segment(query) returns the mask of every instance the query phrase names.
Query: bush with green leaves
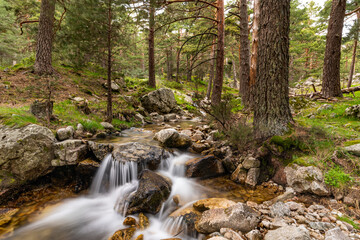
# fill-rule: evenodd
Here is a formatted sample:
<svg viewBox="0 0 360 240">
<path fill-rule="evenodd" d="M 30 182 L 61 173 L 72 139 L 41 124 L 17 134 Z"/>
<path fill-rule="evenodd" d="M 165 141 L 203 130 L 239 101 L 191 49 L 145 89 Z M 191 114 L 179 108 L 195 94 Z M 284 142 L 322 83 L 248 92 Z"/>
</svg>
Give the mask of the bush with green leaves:
<svg viewBox="0 0 360 240">
<path fill-rule="evenodd" d="M 325 183 L 336 188 L 343 188 L 352 184 L 353 182 L 353 178 L 348 174 L 343 171 L 343 169 L 338 166 L 336 166 L 328 171 L 325 175 Z"/>
</svg>

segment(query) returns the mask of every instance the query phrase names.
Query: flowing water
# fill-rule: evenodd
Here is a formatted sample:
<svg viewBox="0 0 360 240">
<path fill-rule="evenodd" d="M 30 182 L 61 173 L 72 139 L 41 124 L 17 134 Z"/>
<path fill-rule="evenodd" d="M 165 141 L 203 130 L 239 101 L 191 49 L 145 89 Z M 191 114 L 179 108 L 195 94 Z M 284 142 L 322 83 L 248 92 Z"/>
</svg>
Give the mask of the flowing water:
<svg viewBox="0 0 360 240">
<path fill-rule="evenodd" d="M 127 197 L 136 190 L 139 182 L 137 164 L 130 161 L 125 163 L 114 161 L 109 154 L 102 162 L 97 172 L 90 189 L 87 195 L 67 200 L 47 211 L 43 212 L 37 220 L 24 227 L 19 228 L 7 239 L 20 240 L 94 240 L 108 239 L 117 230 L 127 228 L 122 224 L 125 218 L 123 213 L 127 211 Z M 236 201 L 254 200 L 260 202 L 273 198 L 277 193 L 272 189 L 265 189 L 249 190 L 223 177 L 201 181 L 185 178 L 185 162 L 197 156 L 189 153 L 177 152 L 169 159 L 163 159 L 158 172 L 172 180 L 172 189 L 170 197 L 162 206 L 160 211 L 157 215 L 149 216 L 150 227 L 142 232 L 138 232 L 134 235 L 144 234 L 144 240 L 156 240 L 170 238 L 176 236 L 188 240 L 192 240 L 202 238 L 192 232 L 188 232 L 182 218 L 169 218 L 169 215 L 177 208 L 172 198 L 178 194 L 182 206 L 189 206 L 196 200 L 209 197 L 224 197 Z M 135 141 L 154 144 L 152 138 L 154 132 L 147 130 L 132 129 L 125 132 L 124 136 L 110 140 L 120 144 Z"/>
<path fill-rule="evenodd" d="M 47 213 L 39 220 L 16 231 L 14 235 L 8 239 L 34 240 L 37 239 L 48 240 L 79 240 L 83 239 L 92 240 L 107 239 L 116 231 L 127 227 L 121 224 L 125 218 L 121 212 L 125 211 L 127 197 L 137 189 L 138 184 L 137 165 L 131 162 L 122 163 L 114 161 L 109 154 L 103 161 L 95 177 L 89 193 L 87 196 L 65 201 L 64 203 Z M 185 202 L 190 202 L 201 198 L 203 188 L 193 180 L 185 178 L 185 172 L 184 163 L 195 156 L 185 153 L 179 153 L 168 159 L 164 159 L 161 166 L 160 173 L 170 178 L 173 184 L 171 195 L 168 201 L 164 203 L 159 214 L 150 217 L 150 227 L 143 232 L 146 240 L 156 240 L 172 237 L 174 232 L 178 231 L 182 222 L 170 224 L 166 219 L 169 214 L 174 210 L 174 205 L 171 198 L 175 195 L 179 195 L 181 200 Z M 188 240 L 192 237 L 184 237 Z"/>
</svg>

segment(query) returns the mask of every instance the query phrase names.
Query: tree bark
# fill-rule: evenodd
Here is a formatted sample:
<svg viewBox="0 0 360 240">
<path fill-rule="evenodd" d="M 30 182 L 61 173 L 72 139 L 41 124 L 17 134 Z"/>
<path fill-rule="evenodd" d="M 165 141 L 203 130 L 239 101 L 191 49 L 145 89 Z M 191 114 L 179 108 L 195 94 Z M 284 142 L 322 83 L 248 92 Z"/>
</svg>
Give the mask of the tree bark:
<svg viewBox="0 0 360 240">
<path fill-rule="evenodd" d="M 216 63 L 215 60 L 215 50 L 216 52 L 215 46 L 216 38 L 213 38 L 213 44 L 211 48 L 210 59 L 212 59 L 210 65 L 210 69 L 209 80 L 207 90 L 207 97 L 210 101 L 211 97 L 212 87 L 215 73 L 214 68 Z"/>
<path fill-rule="evenodd" d="M 260 4 L 260 0 L 254 0 L 254 9 L 253 30 L 253 35 L 252 39 L 251 56 L 250 70 L 249 91 L 249 104 L 252 105 L 254 97 L 255 91 L 254 86 L 255 88 L 256 82 L 257 63 L 258 55 L 258 50 L 259 32 Z"/>
<path fill-rule="evenodd" d="M 248 107 L 250 99 L 249 97 L 250 93 L 249 89 L 250 75 L 250 47 L 248 31 L 249 26 L 248 23 L 247 0 L 240 0 L 239 6 L 240 10 L 240 93 L 242 98 L 242 102 L 244 106 Z"/>
<path fill-rule="evenodd" d="M 236 62 L 234 58 L 232 62 L 233 62 L 232 69 L 233 67 L 233 80 L 234 80 L 233 84 L 233 88 L 237 89 L 238 88 L 237 79 L 237 75 Z"/>
<path fill-rule="evenodd" d="M 218 38 L 217 47 L 216 68 L 216 75 L 214 80 L 212 96 L 212 105 L 216 105 L 220 103 L 221 99 L 224 73 L 224 41 L 225 29 L 224 8 L 224 0 L 217 0 L 217 18 L 218 24 L 217 22 L 218 32 L 217 30 Z"/>
<path fill-rule="evenodd" d="M 54 73 L 54 70 L 52 66 L 52 52 L 54 33 L 53 29 L 54 27 L 54 20 L 55 8 L 56 0 L 42 0 L 41 5 L 38 35 L 36 51 L 36 58 L 34 68 L 36 74 L 41 75 L 50 75 Z"/>
<path fill-rule="evenodd" d="M 108 0 L 108 35 L 107 44 L 108 56 L 107 63 L 107 84 L 108 88 L 107 103 L 107 122 L 111 123 L 113 118 L 112 107 L 112 90 L 111 86 L 112 60 L 112 48 L 111 44 L 112 32 L 112 0 Z"/>
<path fill-rule="evenodd" d="M 172 55 L 173 57 L 172 52 L 172 47 L 170 47 L 167 51 L 167 80 L 170 81 L 172 80 L 173 70 L 173 62 Z"/>
<path fill-rule="evenodd" d="M 155 62 L 154 43 L 155 23 L 155 0 L 150 0 L 149 13 L 149 61 L 149 81 L 148 83 L 149 87 L 154 88 L 156 88 L 155 71 Z"/>
<path fill-rule="evenodd" d="M 329 23 L 328 28 L 326 46 L 325 52 L 323 74 L 322 91 L 322 95 L 327 98 L 332 97 L 342 97 L 343 95 L 341 91 L 340 78 L 340 69 L 341 47 L 342 34 L 344 21 L 346 4 L 346 0 L 333 0 Z"/>
<path fill-rule="evenodd" d="M 260 23 L 258 49 L 257 69 L 256 74 L 256 82 L 257 86 L 256 90 L 254 108 L 254 128 L 256 137 L 261 139 L 276 135 L 280 135 L 289 130 L 289 125 L 292 121 L 292 118 L 289 106 L 289 92 L 288 88 L 289 68 L 289 39 L 290 17 L 290 0 L 260 0 Z"/>
<path fill-rule="evenodd" d="M 357 14 L 357 20 L 356 24 L 358 24 L 357 28 L 357 32 L 355 33 L 354 46 L 353 50 L 352 61 L 350 69 L 349 77 L 348 81 L 347 88 L 350 88 L 352 84 L 353 76 L 355 68 L 356 55 L 357 49 L 358 40 L 359 34 L 359 26 L 360 14 L 358 11 Z"/>
</svg>

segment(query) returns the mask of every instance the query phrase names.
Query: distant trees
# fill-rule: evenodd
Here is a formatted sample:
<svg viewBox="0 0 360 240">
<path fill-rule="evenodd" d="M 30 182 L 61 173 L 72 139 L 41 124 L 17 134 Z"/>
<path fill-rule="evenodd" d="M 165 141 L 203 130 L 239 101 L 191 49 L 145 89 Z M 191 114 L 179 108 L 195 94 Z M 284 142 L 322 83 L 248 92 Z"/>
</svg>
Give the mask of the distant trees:
<svg viewBox="0 0 360 240">
<path fill-rule="evenodd" d="M 342 34 L 344 22 L 345 13 L 346 5 L 346 0 L 333 0 L 332 5 L 328 27 L 327 35 L 326 48 L 325 52 L 323 72 L 322 93 L 323 96 L 328 98 L 331 97 L 342 97 L 340 82 L 340 71 L 341 49 Z"/>
<path fill-rule="evenodd" d="M 292 120 L 289 104 L 289 92 L 288 88 L 289 66 L 289 39 L 290 17 L 290 0 L 260 0 L 260 26 L 259 33 L 258 52 L 256 76 L 256 87 L 254 107 L 254 127 L 257 138 L 266 138 L 275 135 L 280 135 L 289 130 L 289 125 Z"/>
<path fill-rule="evenodd" d="M 37 41 L 36 54 L 36 58 L 34 67 L 37 74 L 42 75 L 50 75 L 54 73 L 54 70 L 52 66 L 52 51 L 54 35 L 53 30 L 54 26 L 54 22 L 55 8 L 56 0 L 41 0 L 41 9 L 39 23 L 39 27 Z"/>
</svg>

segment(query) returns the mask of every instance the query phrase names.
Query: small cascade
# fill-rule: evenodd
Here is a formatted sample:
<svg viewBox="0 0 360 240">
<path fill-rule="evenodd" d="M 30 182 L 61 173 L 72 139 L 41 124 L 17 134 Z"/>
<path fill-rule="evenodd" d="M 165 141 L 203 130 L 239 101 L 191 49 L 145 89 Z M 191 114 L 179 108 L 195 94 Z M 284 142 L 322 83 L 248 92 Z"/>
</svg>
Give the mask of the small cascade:
<svg viewBox="0 0 360 240">
<path fill-rule="evenodd" d="M 113 160 L 111 153 L 105 157 L 94 179 L 90 189 L 90 194 L 94 195 L 97 194 L 109 192 L 117 188 L 118 187 L 137 179 L 138 177 L 138 168 L 137 163 L 132 161 L 126 162 L 121 162 Z"/>
</svg>

